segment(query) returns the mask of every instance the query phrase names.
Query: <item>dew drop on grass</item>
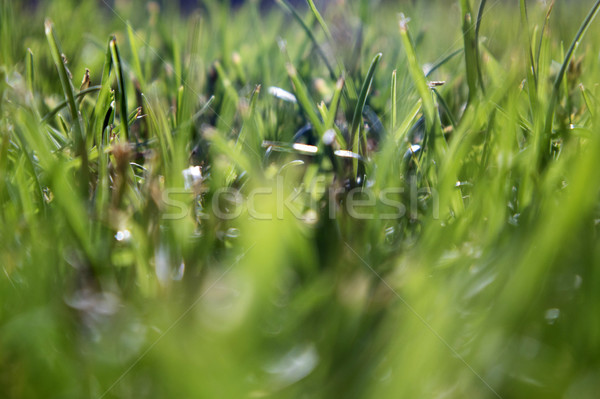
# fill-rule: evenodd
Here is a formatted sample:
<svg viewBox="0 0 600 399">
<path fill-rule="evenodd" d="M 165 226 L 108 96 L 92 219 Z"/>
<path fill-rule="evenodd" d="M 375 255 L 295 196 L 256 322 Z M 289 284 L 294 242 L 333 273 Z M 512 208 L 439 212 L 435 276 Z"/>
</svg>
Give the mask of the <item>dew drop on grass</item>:
<svg viewBox="0 0 600 399">
<path fill-rule="evenodd" d="M 225 237 L 232 239 L 238 238 L 240 235 L 240 230 L 236 228 L 229 228 L 226 232 Z"/>
<path fill-rule="evenodd" d="M 319 218 L 317 212 L 311 209 L 312 210 L 308 210 L 302 215 L 302 219 L 306 224 L 310 225 L 314 225 L 318 222 Z"/>
<path fill-rule="evenodd" d="M 114 237 L 118 242 L 127 241 L 131 238 L 131 234 L 129 230 L 125 229 L 126 230 L 121 230 L 116 233 Z"/>
<path fill-rule="evenodd" d="M 317 365 L 319 361 L 319 356 L 314 344 L 307 344 L 305 345 L 298 345 L 284 355 L 279 359 L 266 367 L 264 368 L 268 373 L 272 374 L 279 383 L 284 385 L 292 384 L 302 379 L 311 373 Z"/>
</svg>

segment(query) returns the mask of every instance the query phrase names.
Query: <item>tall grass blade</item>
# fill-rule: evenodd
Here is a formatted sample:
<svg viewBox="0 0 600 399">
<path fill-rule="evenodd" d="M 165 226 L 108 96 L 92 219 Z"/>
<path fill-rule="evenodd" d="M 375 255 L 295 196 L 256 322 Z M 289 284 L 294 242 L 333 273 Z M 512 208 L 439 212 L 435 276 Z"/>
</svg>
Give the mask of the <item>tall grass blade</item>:
<svg viewBox="0 0 600 399">
<path fill-rule="evenodd" d="M 383 53 L 379 53 L 373 58 L 366 76 L 363 82 L 356 106 L 354 112 L 351 125 L 350 136 L 350 140 L 353 144 L 353 152 L 363 155 L 366 153 L 366 133 L 360 138 L 361 146 L 358 145 L 359 137 L 362 130 L 361 128 L 362 114 L 367 101 L 368 96 L 371 90 L 375 72 Z"/>
<path fill-rule="evenodd" d="M 362 86 L 354 112 L 350 129 L 350 142 L 352 146 L 352 152 L 360 155 L 365 156 L 367 152 L 367 141 L 366 134 L 362 126 L 362 114 L 367 101 L 368 96 L 371 90 L 375 71 L 383 53 L 378 53 L 372 61 Z M 359 176 L 359 166 L 358 159 L 354 158 L 353 161 L 353 174 L 358 182 Z"/>
<path fill-rule="evenodd" d="M 485 94 L 485 86 L 483 80 L 483 76 L 481 62 L 482 62 L 481 57 L 479 46 L 479 36 L 481 25 L 482 20 L 484 13 L 486 2 L 488 0 L 481 0 L 478 12 L 475 30 L 475 48 L 476 54 L 477 70 L 479 85 L 483 94 Z"/>
<path fill-rule="evenodd" d="M 589 26 L 594 19 L 600 9 L 600 0 L 597 0 L 580 26 L 564 58 L 563 62 L 554 82 L 552 93 L 546 116 L 544 132 L 546 140 L 544 141 L 547 143 L 551 132 L 555 110 L 556 103 L 558 99 L 561 84 L 573 55 Z"/>
<path fill-rule="evenodd" d="M 293 86 L 295 94 L 299 104 L 307 117 L 320 137 L 324 132 L 325 130 L 317 112 L 314 107 L 314 104 L 310 98 L 303 83 L 298 76 L 296 69 L 289 62 L 286 66 L 287 71 Z"/>
<path fill-rule="evenodd" d="M 79 175 L 80 179 L 80 189 L 83 195 L 87 198 L 89 179 L 88 162 L 85 133 L 82 118 L 76 103 L 74 90 L 70 76 L 65 64 L 65 59 L 61 49 L 60 44 L 54 32 L 54 28 L 50 19 L 45 20 L 45 33 L 50 47 L 52 58 L 57 69 L 63 91 L 70 113 L 75 145 L 76 154 L 81 157 L 81 167 Z"/>
<path fill-rule="evenodd" d="M 282 7 L 291 13 L 294 18 L 299 24 L 302 28 L 312 43 L 315 49 L 323 61 L 329 72 L 331 79 L 333 80 L 337 79 L 336 74 L 327 57 L 325 53 L 319 44 L 310 27 L 308 27 L 302 18 L 298 13 L 296 9 L 286 0 L 276 0 Z"/>
<path fill-rule="evenodd" d="M 34 94 L 34 86 L 35 82 L 34 77 L 34 62 L 32 49 L 28 48 L 27 51 L 26 65 L 27 79 L 27 87 L 30 93 Z"/>
<path fill-rule="evenodd" d="M 127 100 L 126 91 L 120 55 L 115 36 L 110 40 L 110 46 L 113 64 L 114 64 L 118 90 L 118 99 L 123 138 L 125 141 L 129 140 L 129 127 L 127 121 L 128 114 L 127 109 Z"/>
<path fill-rule="evenodd" d="M 474 101 L 477 94 L 477 83 L 478 77 L 477 68 L 478 64 L 477 57 L 477 46 L 475 34 L 475 27 L 472 18 L 469 0 L 460 0 L 462 20 L 462 31 L 464 46 L 464 51 L 466 72 L 466 76 L 469 92 L 467 105 L 472 104 Z"/>
<path fill-rule="evenodd" d="M 333 44 L 333 38 L 329 29 L 327 25 L 319 12 L 316 7 L 313 0 L 306 0 L 311 10 L 324 32 L 328 41 Z"/>
<path fill-rule="evenodd" d="M 428 144 L 435 147 L 435 135 L 437 134 L 438 126 L 437 120 L 438 120 L 436 108 L 433 99 L 431 91 L 427 83 L 427 81 L 418 61 L 407 26 L 407 20 L 401 15 L 400 26 L 400 32 L 408 62 L 409 72 L 412 78 L 415 87 L 421 99 L 425 121 Z"/>
<path fill-rule="evenodd" d="M 544 23 L 541 30 L 536 53 L 536 61 L 535 65 L 537 66 L 536 75 L 539 75 L 540 59 L 543 44 L 544 40 L 544 36 L 548 28 L 549 23 L 551 14 L 553 10 L 555 1 L 552 0 L 548 8 L 545 18 Z"/>
<path fill-rule="evenodd" d="M 520 10 L 523 28 L 526 32 L 526 44 L 528 56 L 528 68 L 527 72 L 528 78 L 528 83 L 530 91 L 530 98 L 535 98 L 537 91 L 537 79 L 535 63 L 533 55 L 532 43 L 532 39 L 529 27 L 527 7 L 526 0 L 520 0 Z M 536 103 L 532 99 L 532 104 Z"/>
<path fill-rule="evenodd" d="M 52 119 L 58 112 L 68 105 L 68 101 L 64 100 L 43 116 L 40 122 L 45 123 Z M 91 86 L 86 89 L 82 90 L 75 95 L 75 99 L 78 100 L 82 98 L 87 94 L 96 92 L 101 90 L 102 86 Z"/>
<path fill-rule="evenodd" d="M 75 140 L 83 140 L 84 130 L 83 132 L 81 117 L 76 104 L 74 90 L 70 76 L 65 64 L 65 60 L 57 38 L 56 38 L 53 25 L 51 21 L 48 18 L 45 23 L 45 31 L 48 42 L 50 46 L 52 58 L 57 69 L 65 98 L 71 117 L 75 134 Z"/>
<path fill-rule="evenodd" d="M 329 109 L 328 116 L 325 122 L 325 129 L 329 129 L 334 128 L 335 123 L 335 119 L 337 114 L 340 102 L 341 94 L 346 80 L 342 77 L 336 83 L 336 85 L 332 99 Z"/>
<path fill-rule="evenodd" d="M 392 71 L 391 88 L 391 114 L 390 129 L 390 133 L 394 132 L 396 126 L 397 120 L 397 70 Z"/>
<path fill-rule="evenodd" d="M 425 77 L 427 78 L 430 76 L 437 70 L 448 62 L 453 58 L 462 53 L 465 49 L 461 48 L 454 51 L 435 64 L 425 73 Z"/>
<path fill-rule="evenodd" d="M 111 44 L 112 38 L 109 38 L 106 47 L 105 57 L 101 81 L 101 88 L 95 104 L 93 118 L 91 124 L 91 131 L 94 136 L 95 143 L 102 148 L 104 142 L 103 138 L 104 120 L 109 108 L 110 90 L 110 75 L 113 63 L 112 61 Z"/>
<path fill-rule="evenodd" d="M 138 47 L 135 33 L 130 23 L 128 22 L 126 23 L 127 27 L 128 39 L 130 47 L 131 54 L 133 67 L 137 78 L 141 85 L 142 89 L 145 88 L 145 78 L 143 73 L 141 64 L 138 53 Z"/>
</svg>

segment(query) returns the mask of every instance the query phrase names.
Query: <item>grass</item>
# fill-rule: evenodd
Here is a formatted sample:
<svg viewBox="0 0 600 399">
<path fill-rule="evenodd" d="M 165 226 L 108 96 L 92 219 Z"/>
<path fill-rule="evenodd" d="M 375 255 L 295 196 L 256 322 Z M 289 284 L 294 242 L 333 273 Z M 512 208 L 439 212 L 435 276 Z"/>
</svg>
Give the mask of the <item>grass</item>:
<svg viewBox="0 0 600 399">
<path fill-rule="evenodd" d="M 593 398 L 600 388 L 600 249 L 598 83 L 600 79 L 598 1 L 560 2 L 396 2 L 349 1 L 300 5 L 282 0 L 267 8 L 252 0 L 237 8 L 206 0 L 195 12 L 183 13 L 173 4 L 57 0 L 30 7 L 7 0 L 0 0 L 0 343 L 0 398 L 258 397 L 363 398 L 380 397 Z"/>
</svg>

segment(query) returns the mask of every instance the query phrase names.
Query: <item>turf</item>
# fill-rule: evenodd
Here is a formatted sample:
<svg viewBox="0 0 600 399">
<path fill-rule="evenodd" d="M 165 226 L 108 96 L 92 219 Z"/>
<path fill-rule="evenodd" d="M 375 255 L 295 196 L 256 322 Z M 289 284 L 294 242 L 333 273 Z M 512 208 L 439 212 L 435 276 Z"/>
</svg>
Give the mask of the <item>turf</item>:
<svg viewBox="0 0 600 399">
<path fill-rule="evenodd" d="M 246 3 L 232 8 L 221 1 L 201 1 L 198 10 L 182 12 L 174 4 L 61 0 L 42 2 L 35 6 L 0 0 L 0 387 L 1 398 L 188 398 L 300 398 L 493 397 L 593 398 L 600 390 L 600 190 L 599 25 L 595 19 L 600 1 L 557 2 L 449 1 L 411 2 L 359 1 Z"/>
</svg>

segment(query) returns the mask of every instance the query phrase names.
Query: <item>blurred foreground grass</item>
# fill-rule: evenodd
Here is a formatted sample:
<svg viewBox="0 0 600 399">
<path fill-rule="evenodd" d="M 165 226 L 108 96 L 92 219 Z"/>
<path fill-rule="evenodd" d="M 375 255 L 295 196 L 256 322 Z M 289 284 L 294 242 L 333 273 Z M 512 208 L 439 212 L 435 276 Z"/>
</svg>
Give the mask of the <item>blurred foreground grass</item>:
<svg viewBox="0 0 600 399">
<path fill-rule="evenodd" d="M 600 73 L 600 28 L 592 20 L 600 2 L 486 2 L 403 2 L 337 1 L 324 8 L 291 6 L 284 1 L 262 10 L 254 0 L 232 11 L 218 1 L 206 1 L 196 13 L 182 16 L 174 6 L 140 2 L 46 1 L 33 10 L 10 0 L 1 0 L 0 25 L 0 398 L 260 397 L 353 398 L 428 397 L 495 397 L 594 398 L 600 391 L 600 263 L 598 191 L 600 187 L 600 109 L 597 102 Z"/>
</svg>

